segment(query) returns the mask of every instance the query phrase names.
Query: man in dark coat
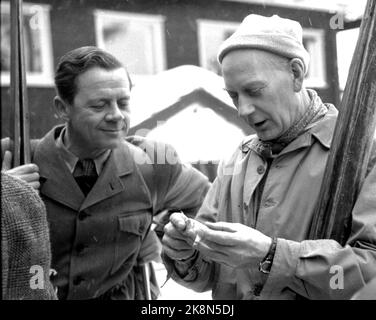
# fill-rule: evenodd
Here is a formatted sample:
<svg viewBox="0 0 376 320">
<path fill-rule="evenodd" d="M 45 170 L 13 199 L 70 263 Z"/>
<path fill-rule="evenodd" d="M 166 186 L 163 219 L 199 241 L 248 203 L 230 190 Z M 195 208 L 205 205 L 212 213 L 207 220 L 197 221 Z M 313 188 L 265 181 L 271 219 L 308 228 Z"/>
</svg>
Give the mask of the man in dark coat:
<svg viewBox="0 0 376 320">
<path fill-rule="evenodd" d="M 209 186 L 208 179 L 194 168 L 182 164 L 171 146 L 137 137 L 126 137 L 130 122 L 129 104 L 131 88 L 131 80 L 124 66 L 112 55 L 95 47 L 82 47 L 69 52 L 61 58 L 56 71 L 55 82 L 57 93 L 53 103 L 59 115 L 66 124 L 55 127 L 38 142 L 34 150 L 33 161 L 37 168 L 23 167 L 29 182 L 39 180 L 41 196 L 46 204 L 51 233 L 52 257 L 52 267 L 58 271 L 53 283 L 57 286 L 59 299 L 141 299 L 145 298 L 136 268 L 141 258 L 144 262 L 157 257 L 161 251 L 156 234 L 150 230 L 154 214 L 167 209 L 180 209 L 192 215 L 198 210 Z M 22 168 L 11 169 L 15 175 Z"/>
</svg>

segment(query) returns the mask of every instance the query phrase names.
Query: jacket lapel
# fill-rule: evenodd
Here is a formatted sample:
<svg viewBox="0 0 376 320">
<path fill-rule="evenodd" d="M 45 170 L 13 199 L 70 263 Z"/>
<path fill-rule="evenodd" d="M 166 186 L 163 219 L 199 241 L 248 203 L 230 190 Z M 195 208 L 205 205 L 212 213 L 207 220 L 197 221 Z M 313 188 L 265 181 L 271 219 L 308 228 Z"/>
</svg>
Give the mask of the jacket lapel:
<svg viewBox="0 0 376 320">
<path fill-rule="evenodd" d="M 113 149 L 98 179 L 79 209 L 83 210 L 86 208 L 115 195 L 125 190 L 126 188 L 122 182 L 121 177 L 131 174 L 134 170 L 134 162 L 129 160 L 133 159 L 127 143 L 123 143 L 119 148 Z"/>
<path fill-rule="evenodd" d="M 71 208 L 75 210 L 78 210 L 84 198 L 84 196 L 74 179 L 68 168 L 60 157 L 58 148 L 56 147 L 55 138 L 60 132 L 62 127 L 55 127 L 43 138 L 36 148 L 33 161 L 39 166 L 39 171 L 42 184 L 40 191 L 42 195 L 46 196 Z"/>
</svg>

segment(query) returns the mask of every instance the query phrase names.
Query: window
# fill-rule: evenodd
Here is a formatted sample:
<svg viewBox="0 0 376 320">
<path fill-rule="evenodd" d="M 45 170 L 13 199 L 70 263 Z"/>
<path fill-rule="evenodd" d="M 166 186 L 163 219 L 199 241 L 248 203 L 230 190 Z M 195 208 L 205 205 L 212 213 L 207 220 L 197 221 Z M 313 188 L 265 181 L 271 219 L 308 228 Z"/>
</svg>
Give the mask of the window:
<svg viewBox="0 0 376 320">
<path fill-rule="evenodd" d="M 199 53 L 200 65 L 205 68 L 216 73 L 216 74 L 221 75 L 220 65 L 217 61 L 217 53 L 221 43 L 234 33 L 239 24 L 230 22 L 219 21 L 203 20 L 200 19 L 197 21 L 198 25 Z"/>
<path fill-rule="evenodd" d="M 220 67 L 217 61 L 217 53 L 221 43 L 231 35 L 239 25 L 239 23 L 235 23 L 222 21 L 202 20 L 198 20 L 199 57 L 201 66 L 218 74 L 221 74 Z M 326 86 L 325 68 L 324 35 L 324 30 L 316 29 L 303 29 L 303 44 L 309 53 L 310 55 L 310 60 L 309 69 L 307 73 L 305 83 L 307 87 L 321 88 Z"/>
<path fill-rule="evenodd" d="M 324 39 L 324 30 L 318 29 L 303 29 L 303 44 L 308 52 L 310 57 L 310 61 L 308 71 L 306 77 L 305 84 L 307 87 L 320 88 L 326 87 L 327 85 L 325 72 L 326 68 L 325 62 Z"/>
<path fill-rule="evenodd" d="M 349 70 L 359 35 L 359 28 L 352 29 L 340 31 L 336 35 L 337 39 L 337 55 L 338 67 L 339 83 L 339 87 L 342 94 L 344 91 L 348 75 Z"/>
<path fill-rule="evenodd" d="M 26 69 L 26 74 L 27 84 L 33 86 L 53 86 L 53 69 L 50 26 L 49 19 L 49 6 L 36 4 L 23 3 L 24 40 L 24 49 Z M 10 7 L 9 2 L 1 2 L 1 85 L 6 86 L 10 84 L 10 41 L 11 37 L 10 24 Z"/>
<path fill-rule="evenodd" d="M 164 23 L 165 19 L 164 16 L 135 14 L 120 12 L 96 10 L 95 14 L 97 45 L 115 55 L 127 68 L 132 75 L 140 75 L 138 76 L 153 75 L 166 69 L 165 54 Z"/>
</svg>

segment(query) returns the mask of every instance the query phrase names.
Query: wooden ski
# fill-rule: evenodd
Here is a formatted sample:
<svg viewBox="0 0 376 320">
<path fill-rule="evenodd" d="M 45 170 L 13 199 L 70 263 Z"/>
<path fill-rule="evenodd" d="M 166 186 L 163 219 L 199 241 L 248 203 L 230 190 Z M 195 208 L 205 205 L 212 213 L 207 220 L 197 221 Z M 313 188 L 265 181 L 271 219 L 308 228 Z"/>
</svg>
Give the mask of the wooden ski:
<svg viewBox="0 0 376 320">
<path fill-rule="evenodd" d="M 24 53 L 23 32 L 23 23 L 22 0 L 10 0 L 11 30 L 11 79 L 10 90 L 12 111 L 11 118 L 11 133 L 13 161 L 13 167 L 30 162 L 30 147 L 29 124 L 29 114 L 27 98 L 26 77 L 26 70 Z"/>
<path fill-rule="evenodd" d="M 368 0 L 362 21 L 358 40 L 350 68 L 348 77 L 334 134 L 330 153 L 326 167 L 323 181 L 310 232 L 310 239 L 334 239 L 344 246 L 348 238 L 351 228 L 351 213 L 366 174 L 367 167 L 371 153 L 372 142 L 375 131 L 376 121 L 376 0 Z"/>
</svg>

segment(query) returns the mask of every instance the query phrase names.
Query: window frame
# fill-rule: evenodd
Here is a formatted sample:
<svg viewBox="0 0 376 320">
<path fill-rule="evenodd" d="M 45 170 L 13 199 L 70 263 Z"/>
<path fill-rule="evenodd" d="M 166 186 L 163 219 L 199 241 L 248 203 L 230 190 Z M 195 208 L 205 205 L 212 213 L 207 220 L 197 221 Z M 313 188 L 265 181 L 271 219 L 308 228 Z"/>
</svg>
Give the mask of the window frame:
<svg viewBox="0 0 376 320">
<path fill-rule="evenodd" d="M 313 47 L 310 51 L 310 48 L 306 48 L 310 56 L 310 60 L 308 69 L 312 70 L 313 66 L 315 69 L 314 73 L 316 74 L 309 77 L 304 80 L 306 87 L 319 88 L 327 88 L 328 86 L 326 72 L 326 64 L 325 41 L 325 30 L 316 28 L 303 28 L 303 37 L 309 37 L 315 40 L 314 41 Z"/>
<path fill-rule="evenodd" d="M 317 88 L 319 89 L 328 87 L 326 76 L 325 49 L 325 30 L 314 28 L 303 28 L 303 37 L 309 37 L 315 40 L 314 42 L 310 53 L 309 51 L 310 59 L 309 70 L 314 67 L 315 68 L 314 75 L 309 77 L 305 78 L 304 82 L 307 87 Z M 241 24 L 237 22 L 233 22 L 216 20 L 198 19 L 197 22 L 198 46 L 199 50 L 199 60 L 200 66 L 209 70 L 208 54 L 205 43 L 205 26 L 213 27 L 223 34 L 227 30 L 234 30 Z M 307 50 L 311 50 L 308 47 Z"/>
<path fill-rule="evenodd" d="M 98 47 L 106 50 L 103 35 L 104 18 L 117 19 L 122 20 L 122 19 L 130 21 L 133 23 L 147 23 L 152 26 L 153 34 L 153 67 L 152 65 L 153 71 L 149 74 L 143 74 L 131 73 L 132 78 L 141 78 L 153 75 L 165 70 L 167 66 L 165 32 L 165 25 L 166 17 L 162 15 L 132 13 L 123 11 L 119 11 L 96 9 L 94 11 L 96 42 Z"/>
<path fill-rule="evenodd" d="M 204 30 L 206 26 L 212 27 L 216 30 L 220 30 L 222 33 L 226 30 L 230 30 L 231 28 L 234 32 L 235 30 L 241 24 L 237 22 L 233 22 L 216 20 L 201 19 L 197 19 L 196 23 L 197 23 L 198 42 L 199 58 L 199 62 L 200 66 L 209 70 L 210 70 L 208 60 L 208 53 L 206 49 L 205 40 Z"/>
<path fill-rule="evenodd" d="M 25 2 L 23 5 L 23 14 L 36 15 L 39 26 L 40 36 L 41 59 L 42 63 L 42 72 L 34 72 L 26 71 L 26 84 L 30 87 L 53 87 L 54 85 L 53 56 L 50 17 L 51 5 L 30 3 Z M 10 71 L 1 71 L 1 86 L 3 87 L 10 86 Z M 1 1 L 1 13 L 10 13 L 10 1 Z"/>
</svg>

